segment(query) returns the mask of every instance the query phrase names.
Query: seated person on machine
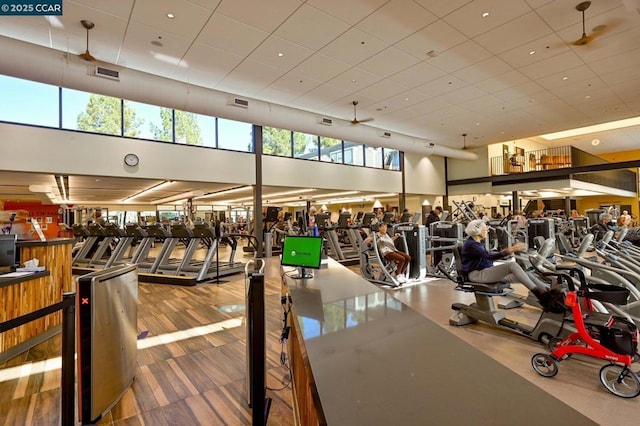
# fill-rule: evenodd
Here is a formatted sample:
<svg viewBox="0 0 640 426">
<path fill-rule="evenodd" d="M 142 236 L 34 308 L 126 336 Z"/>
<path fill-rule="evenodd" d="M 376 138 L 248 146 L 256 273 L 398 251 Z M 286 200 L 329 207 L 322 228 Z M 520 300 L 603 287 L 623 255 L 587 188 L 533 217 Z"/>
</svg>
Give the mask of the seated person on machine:
<svg viewBox="0 0 640 426">
<path fill-rule="evenodd" d="M 521 283 L 533 293 L 545 308 L 554 305 L 560 292 L 549 288 L 544 283 L 535 281 L 515 262 L 507 262 L 494 266 L 493 261 L 503 258 L 515 252 L 526 250 L 526 243 L 517 243 L 498 252 L 488 252 L 483 242 L 487 235 L 488 230 L 487 226 L 481 219 L 470 221 L 464 231 L 469 237 L 464 242 L 461 252 L 462 269 L 470 281 L 481 283 L 492 283 L 496 282 Z"/>
<path fill-rule="evenodd" d="M 607 213 L 600 213 L 598 222 L 589 228 L 589 232 L 594 235 L 594 241 L 600 241 L 609 230 L 616 232 L 618 227 L 612 221 L 613 218 L 611 214 Z"/>
<path fill-rule="evenodd" d="M 411 260 L 411 256 L 404 252 L 400 251 L 395 248 L 394 240 L 400 237 L 400 233 L 390 237 L 387 233 L 387 224 L 383 222 L 379 224 L 379 229 L 377 235 L 377 244 L 378 250 L 383 258 L 394 262 L 398 265 L 396 273 L 396 279 L 401 283 L 406 282 L 405 273 L 408 266 Z M 364 239 L 365 243 L 369 243 L 374 239 L 371 237 Z"/>
</svg>

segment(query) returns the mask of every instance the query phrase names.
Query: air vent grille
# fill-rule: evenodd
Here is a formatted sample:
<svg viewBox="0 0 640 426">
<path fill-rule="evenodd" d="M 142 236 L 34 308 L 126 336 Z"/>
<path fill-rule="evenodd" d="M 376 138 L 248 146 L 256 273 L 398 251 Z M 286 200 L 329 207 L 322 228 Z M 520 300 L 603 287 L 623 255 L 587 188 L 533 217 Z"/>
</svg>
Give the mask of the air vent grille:
<svg viewBox="0 0 640 426">
<path fill-rule="evenodd" d="M 115 70 L 110 69 L 100 66 L 96 66 L 95 69 L 94 74 L 97 76 L 119 81 L 119 72 Z"/>
</svg>

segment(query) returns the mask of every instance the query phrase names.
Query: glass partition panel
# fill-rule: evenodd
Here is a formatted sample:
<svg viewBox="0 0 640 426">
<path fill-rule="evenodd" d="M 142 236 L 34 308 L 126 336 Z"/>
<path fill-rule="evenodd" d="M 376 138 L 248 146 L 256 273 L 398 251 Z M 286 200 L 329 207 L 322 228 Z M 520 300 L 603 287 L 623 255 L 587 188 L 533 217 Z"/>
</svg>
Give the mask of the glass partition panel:
<svg viewBox="0 0 640 426">
<path fill-rule="evenodd" d="M 364 166 L 364 145 L 353 142 L 344 141 L 344 164 Z"/>
<path fill-rule="evenodd" d="M 273 155 L 287 157 L 291 157 L 291 142 L 292 132 L 288 130 L 274 128 L 265 126 L 263 129 L 263 153 L 269 155 Z"/>
<path fill-rule="evenodd" d="M 382 154 L 383 150 L 381 147 L 377 147 L 365 146 L 365 166 L 373 168 L 382 168 L 382 163 L 383 159 Z"/>
<path fill-rule="evenodd" d="M 328 137 L 320 137 L 320 142 L 321 148 L 320 159 L 321 161 L 342 163 L 342 140 L 337 139 Z"/>
<path fill-rule="evenodd" d="M 308 134 L 299 132 L 293 132 L 294 148 L 294 157 L 299 158 L 315 160 L 319 160 L 319 137 L 315 135 Z"/>
<path fill-rule="evenodd" d="M 94 94 L 62 88 L 62 127 L 66 129 L 77 130 L 112 135 L 122 135 L 121 116 L 121 99 L 107 96 Z M 131 109 L 125 117 L 125 127 L 132 129 L 136 128 L 136 111 Z"/>
<path fill-rule="evenodd" d="M 219 118 L 217 120 L 218 131 L 217 134 L 218 148 L 247 152 L 253 152 L 253 128 L 252 124 Z"/>
<path fill-rule="evenodd" d="M 173 115 L 171 109 L 143 103 L 126 100 L 124 100 L 124 114 L 125 118 L 124 127 L 124 136 L 153 140 L 173 142 Z"/>
<path fill-rule="evenodd" d="M 59 93 L 58 87 L 16 78 L 0 75 L 0 91 L 2 100 L 0 103 L 0 120 L 19 123 L 30 124 L 52 127 L 59 127 L 58 97 Z"/>
<path fill-rule="evenodd" d="M 384 168 L 390 170 L 400 170 L 399 155 L 399 151 L 395 149 L 384 148 L 383 153 L 384 151 Z"/>
</svg>

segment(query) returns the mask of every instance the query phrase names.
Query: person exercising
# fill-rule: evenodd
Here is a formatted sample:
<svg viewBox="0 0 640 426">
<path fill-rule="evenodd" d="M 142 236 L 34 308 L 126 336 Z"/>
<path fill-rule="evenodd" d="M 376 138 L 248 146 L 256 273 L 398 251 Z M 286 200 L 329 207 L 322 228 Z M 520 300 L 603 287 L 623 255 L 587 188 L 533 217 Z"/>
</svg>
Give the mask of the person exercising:
<svg viewBox="0 0 640 426">
<path fill-rule="evenodd" d="M 544 307 L 554 304 L 558 293 L 555 289 L 549 289 L 544 283 L 535 281 L 515 262 L 507 262 L 494 266 L 493 261 L 503 258 L 513 253 L 526 250 L 526 244 L 518 243 L 506 248 L 499 252 L 488 252 L 482 241 L 486 238 L 488 230 L 487 225 L 480 219 L 470 221 L 464 232 L 469 236 L 464 242 L 461 252 L 462 269 L 470 281 L 482 283 L 506 282 L 513 283 L 521 283 L 533 293 Z"/>
<path fill-rule="evenodd" d="M 384 258 L 397 264 L 396 278 L 399 283 L 404 283 L 407 281 L 405 275 L 406 270 L 411 260 L 411 256 L 404 252 L 397 250 L 394 243 L 395 240 L 401 236 L 397 234 L 391 237 L 387 234 L 387 224 L 383 222 L 379 224 L 379 229 L 377 235 L 377 245 L 380 255 Z M 369 237 L 364 241 L 367 243 L 371 242 L 373 238 Z"/>
</svg>

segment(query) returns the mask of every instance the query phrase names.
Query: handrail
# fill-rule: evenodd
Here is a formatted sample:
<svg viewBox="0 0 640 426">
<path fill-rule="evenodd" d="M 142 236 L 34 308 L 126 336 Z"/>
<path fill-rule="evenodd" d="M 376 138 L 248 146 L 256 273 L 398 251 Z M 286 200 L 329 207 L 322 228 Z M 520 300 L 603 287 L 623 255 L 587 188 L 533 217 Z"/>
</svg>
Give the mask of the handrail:
<svg viewBox="0 0 640 426">
<path fill-rule="evenodd" d="M 5 332 L 61 310 L 63 311 L 62 324 L 62 345 L 61 390 L 61 425 L 70 425 L 75 424 L 75 411 L 74 406 L 75 392 L 74 388 L 75 376 L 74 359 L 75 361 L 75 292 L 65 292 L 62 301 L 10 320 L 0 323 L 0 333 Z"/>
</svg>

